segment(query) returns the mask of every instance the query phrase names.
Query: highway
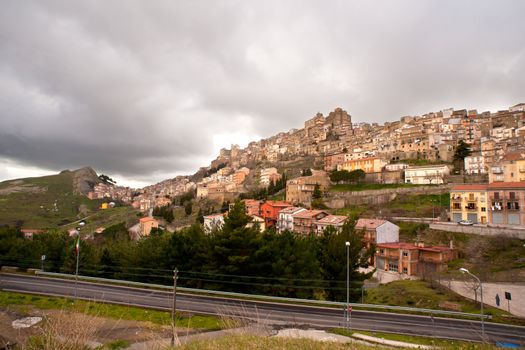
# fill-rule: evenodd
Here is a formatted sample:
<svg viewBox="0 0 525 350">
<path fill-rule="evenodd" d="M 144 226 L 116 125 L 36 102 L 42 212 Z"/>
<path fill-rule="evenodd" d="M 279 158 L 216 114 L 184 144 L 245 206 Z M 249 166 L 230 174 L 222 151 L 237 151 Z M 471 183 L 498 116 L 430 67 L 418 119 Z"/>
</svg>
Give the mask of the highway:
<svg viewBox="0 0 525 350">
<path fill-rule="evenodd" d="M 343 310 L 331 308 L 259 301 L 236 300 L 219 297 L 177 293 L 177 311 L 190 314 L 217 315 L 241 317 L 278 326 L 319 328 L 324 329 L 347 326 L 343 315 Z M 359 330 L 400 333 L 442 338 L 481 341 L 481 321 L 456 319 L 370 311 L 353 311 L 350 324 L 352 329 Z M 80 299 L 168 310 L 172 308 L 172 293 L 154 290 L 78 281 L 77 295 Z M 5 291 L 20 292 L 36 294 L 71 297 L 75 295 L 75 281 L 52 278 L 0 273 L 0 289 Z M 485 322 L 485 332 L 490 342 L 511 342 L 525 346 L 525 327 Z"/>
</svg>

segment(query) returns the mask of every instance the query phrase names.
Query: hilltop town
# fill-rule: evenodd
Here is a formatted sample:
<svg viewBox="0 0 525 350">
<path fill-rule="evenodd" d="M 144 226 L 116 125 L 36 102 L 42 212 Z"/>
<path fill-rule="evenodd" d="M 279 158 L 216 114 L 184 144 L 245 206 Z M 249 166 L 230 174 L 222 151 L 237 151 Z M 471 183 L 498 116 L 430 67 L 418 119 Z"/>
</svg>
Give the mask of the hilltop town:
<svg viewBox="0 0 525 350">
<path fill-rule="evenodd" d="M 341 108 L 337 108 L 326 116 L 320 113 L 305 121 L 303 128 L 282 132 L 269 138 L 251 142 L 245 149 L 233 144 L 231 149 L 222 149 L 216 159 L 192 176 L 180 176 L 137 190 L 102 183 L 95 186 L 94 190 L 88 194 L 89 198 L 110 198 L 122 201 L 142 211 L 167 205 L 173 198 L 195 190 L 197 199 L 205 199 L 216 203 L 231 202 L 242 194 L 274 184 L 284 176 L 287 180 L 287 200 L 296 203 L 309 204 L 314 185 L 327 186 L 328 173 L 318 171 L 345 170 L 350 171 L 361 169 L 366 173 L 366 182 L 389 183 L 436 184 L 446 182 L 465 182 L 465 178 L 453 175 L 469 175 L 472 181 L 487 182 L 487 176 L 501 178 L 503 174 L 501 165 L 512 153 L 514 158 L 519 157 L 520 150 L 525 149 L 525 104 L 521 103 L 501 111 L 480 113 L 476 110 L 446 109 L 417 116 L 405 116 L 396 121 L 386 122 L 382 125 L 375 123 L 353 123 L 351 115 Z M 462 162 L 461 167 L 454 163 L 454 155 L 460 141 L 467 145 L 471 152 Z M 308 179 L 300 178 L 301 171 L 306 168 L 318 170 L 316 177 Z M 519 171 L 512 175 L 517 179 Z"/>
</svg>

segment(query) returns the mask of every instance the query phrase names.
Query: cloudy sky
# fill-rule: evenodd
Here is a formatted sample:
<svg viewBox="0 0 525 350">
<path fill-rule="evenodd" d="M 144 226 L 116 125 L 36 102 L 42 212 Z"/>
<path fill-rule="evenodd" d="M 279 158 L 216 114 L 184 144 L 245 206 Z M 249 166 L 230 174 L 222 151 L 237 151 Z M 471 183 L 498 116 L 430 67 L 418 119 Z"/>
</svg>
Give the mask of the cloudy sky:
<svg viewBox="0 0 525 350">
<path fill-rule="evenodd" d="M 387 121 L 451 107 L 495 111 L 525 101 L 525 1 L 390 1 L 172 1 L 70 1 L 5 0 L 0 11 L 0 180 L 45 174 L 89 165 L 126 185 L 145 185 L 180 174 L 193 173 L 199 166 L 208 165 L 222 147 L 235 143 L 241 144 L 296 127 L 319 111 L 325 114 L 339 106 L 347 110 L 355 121 Z"/>
</svg>

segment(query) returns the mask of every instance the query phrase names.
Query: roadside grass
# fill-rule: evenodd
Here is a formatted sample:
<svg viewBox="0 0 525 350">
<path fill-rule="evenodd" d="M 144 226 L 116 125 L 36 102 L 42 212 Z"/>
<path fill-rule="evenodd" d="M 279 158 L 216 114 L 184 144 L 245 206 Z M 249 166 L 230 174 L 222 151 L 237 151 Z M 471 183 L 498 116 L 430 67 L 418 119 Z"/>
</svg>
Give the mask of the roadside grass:
<svg viewBox="0 0 525 350">
<path fill-rule="evenodd" d="M 355 191 L 376 190 L 384 189 L 399 188 L 411 188 L 420 186 L 422 185 L 408 184 L 403 183 L 395 184 L 374 184 L 365 183 L 361 184 L 340 184 L 332 185 L 329 189 L 329 191 L 334 192 L 351 192 Z"/>
<path fill-rule="evenodd" d="M 350 206 L 348 207 L 331 210 L 334 215 L 342 215 L 347 216 L 358 217 L 366 211 L 368 209 L 364 206 Z"/>
<path fill-rule="evenodd" d="M 465 298 L 441 286 L 433 287 L 428 282 L 422 281 L 401 280 L 382 285 L 376 288 L 367 290 L 364 302 L 370 304 L 378 304 L 432 309 L 441 310 L 446 309 L 442 306 L 446 302 L 457 304 L 460 310 L 454 310 L 469 313 L 480 313 L 480 304 Z M 509 323 L 509 318 L 510 314 L 502 310 L 485 305 L 484 310 L 484 314 L 492 316 L 491 322 L 500 322 Z"/>
<path fill-rule="evenodd" d="M 469 349 L 479 349 L 475 346 L 479 346 L 482 344 L 464 341 L 458 341 L 441 339 L 437 338 L 417 336 L 411 335 L 390 333 L 363 331 L 360 330 L 356 331 L 351 331 L 341 328 L 336 328 L 329 331 L 332 333 L 347 336 L 351 336 L 357 334 L 361 334 L 382 339 L 402 342 L 421 345 L 427 345 L 436 346 L 442 348 L 456 348 L 462 346 Z"/>
<path fill-rule="evenodd" d="M 382 206 L 385 215 L 397 216 L 418 217 L 438 217 L 442 210 L 448 209 L 450 206 L 449 192 L 445 193 L 439 194 L 430 194 L 408 195 L 399 196 L 392 201 Z"/>
<path fill-rule="evenodd" d="M 117 305 L 95 302 L 56 297 L 40 296 L 9 292 L 2 292 L 0 295 L 0 307 L 13 309 L 24 314 L 28 314 L 32 307 L 40 309 L 51 309 L 71 311 L 83 313 L 93 316 L 106 317 L 110 318 L 150 322 L 159 325 L 171 325 L 171 313 L 164 311 L 147 309 L 143 309 L 138 307 Z M 191 316 L 181 315 L 177 314 L 177 327 L 214 330 L 221 329 L 221 322 L 218 318 L 210 316 L 201 316 L 197 315 Z"/>
</svg>

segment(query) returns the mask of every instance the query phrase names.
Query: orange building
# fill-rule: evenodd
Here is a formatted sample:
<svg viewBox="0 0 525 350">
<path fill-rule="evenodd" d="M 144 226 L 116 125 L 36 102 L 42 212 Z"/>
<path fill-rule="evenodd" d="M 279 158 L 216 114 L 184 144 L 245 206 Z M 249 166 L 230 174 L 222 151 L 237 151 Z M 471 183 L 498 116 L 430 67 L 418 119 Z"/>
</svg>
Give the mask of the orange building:
<svg viewBox="0 0 525 350">
<path fill-rule="evenodd" d="M 261 205 L 260 210 L 260 216 L 265 220 L 265 224 L 266 228 L 274 226 L 278 220 L 279 216 L 279 211 L 285 208 L 293 206 L 289 203 L 284 201 L 266 201 Z"/>
<path fill-rule="evenodd" d="M 305 210 L 292 215 L 293 219 L 293 223 L 294 231 L 299 234 L 307 234 L 316 233 L 317 229 L 316 222 L 329 215 L 327 212 L 320 210 Z"/>
<path fill-rule="evenodd" d="M 145 237 L 150 235 L 152 228 L 158 228 L 158 221 L 151 217 L 144 217 L 139 220 L 139 230 L 140 236 Z"/>
<path fill-rule="evenodd" d="M 246 214 L 250 216 L 260 216 L 260 212 L 261 202 L 258 200 L 250 199 L 246 199 L 241 202 L 243 202 L 245 206 Z"/>
</svg>

